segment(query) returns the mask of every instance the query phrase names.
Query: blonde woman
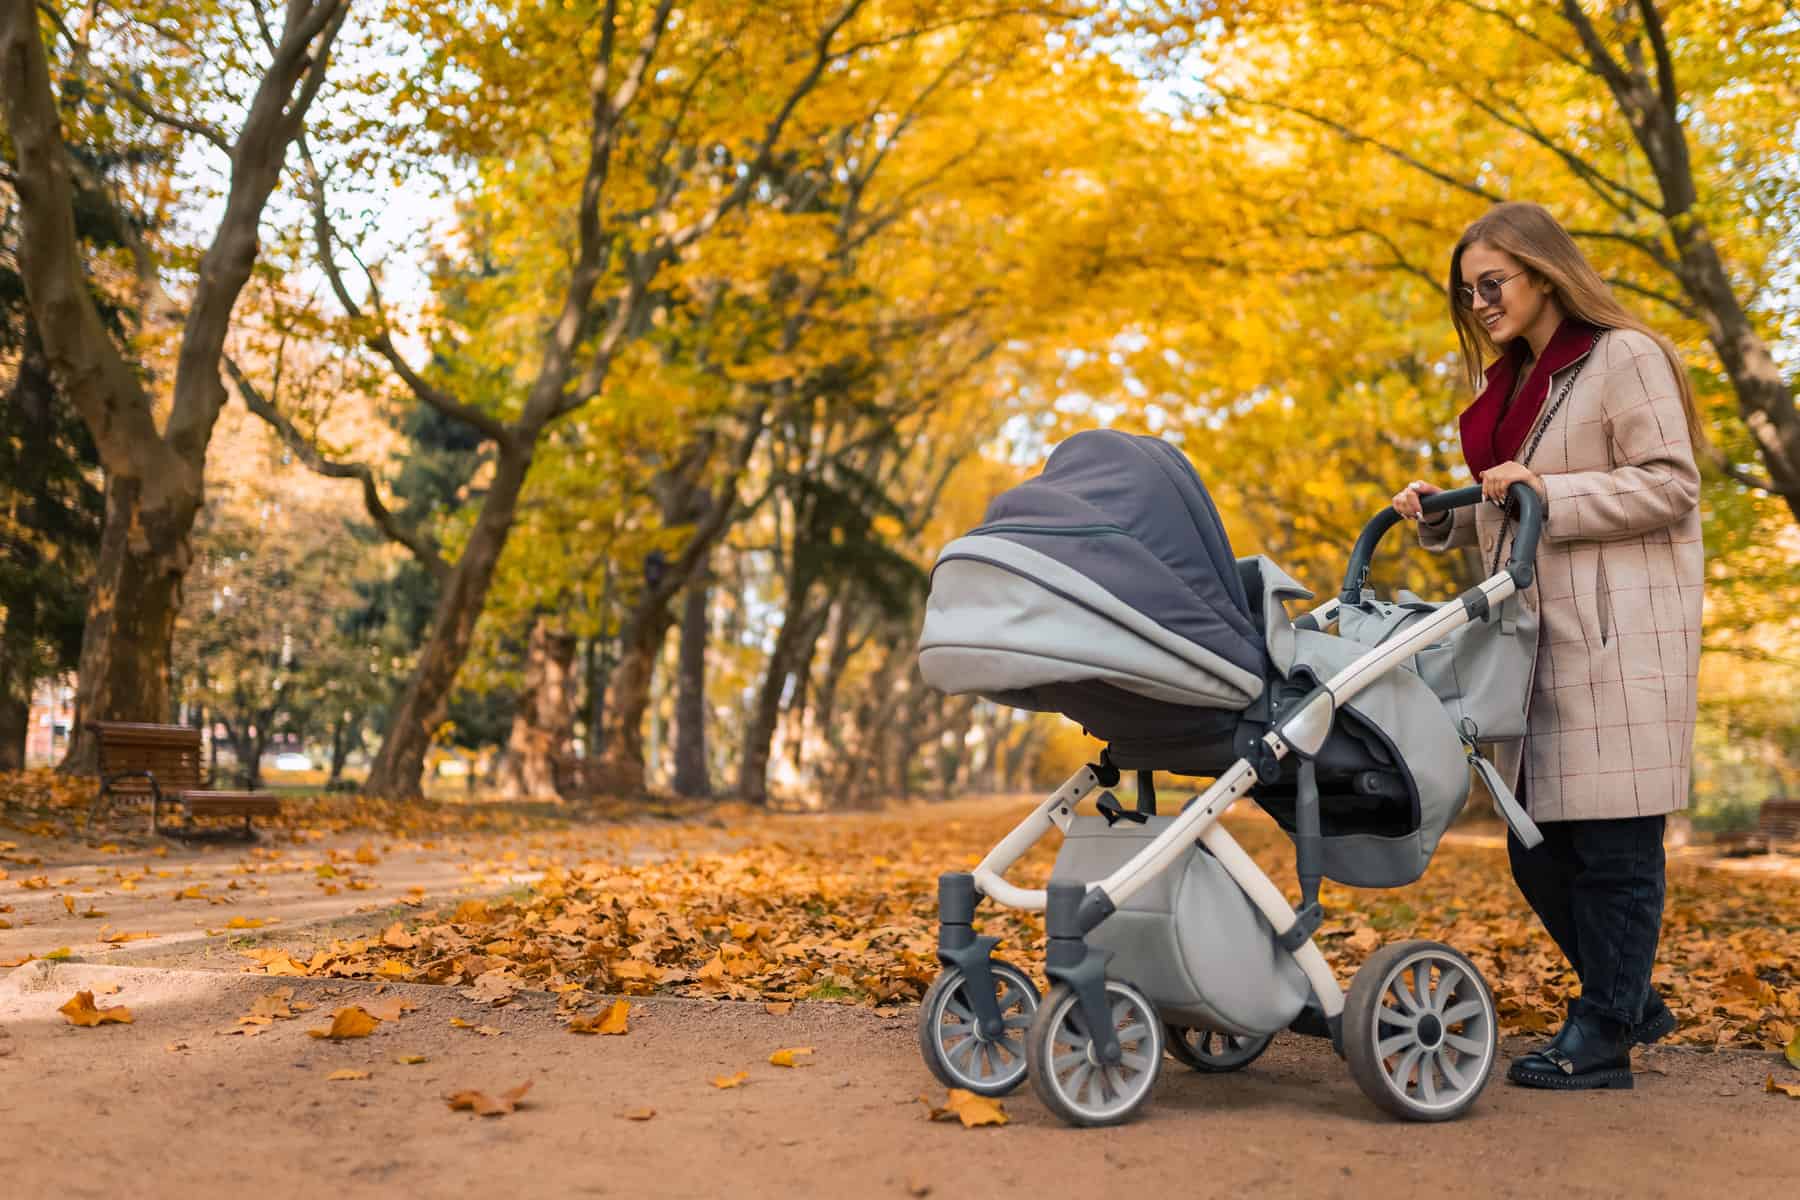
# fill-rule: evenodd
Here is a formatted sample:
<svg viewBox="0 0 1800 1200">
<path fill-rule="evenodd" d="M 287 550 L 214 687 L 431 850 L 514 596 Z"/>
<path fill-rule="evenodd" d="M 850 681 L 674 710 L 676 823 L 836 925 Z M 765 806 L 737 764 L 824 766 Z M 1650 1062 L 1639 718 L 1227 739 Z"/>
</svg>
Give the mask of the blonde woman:
<svg viewBox="0 0 1800 1200">
<path fill-rule="evenodd" d="M 1630 1088 L 1630 1047 L 1672 1033 L 1676 1020 L 1650 983 L 1665 896 L 1664 825 L 1687 802 L 1701 632 L 1703 556 L 1695 447 L 1703 443 L 1691 388 L 1674 348 L 1621 306 L 1566 231 L 1541 205 L 1504 202 L 1470 225 L 1450 255 L 1452 313 L 1475 401 L 1460 415 L 1461 449 L 1488 502 L 1421 521 L 1420 542 L 1433 552 L 1478 545 L 1484 567 L 1507 550 L 1512 529 L 1503 507 L 1510 484 L 1525 481 L 1547 502 L 1535 582 L 1522 601 L 1540 613 L 1540 642 L 1531 691 L 1527 738 L 1503 752 L 1498 764 L 1546 836 L 1534 851 L 1508 839 L 1516 884 L 1579 976 L 1582 991 L 1550 1046 L 1512 1062 L 1508 1078 L 1525 1086 L 1562 1089 Z M 1420 499 L 1441 489 L 1419 480 L 1392 499 L 1401 516 L 1421 520 Z"/>
</svg>

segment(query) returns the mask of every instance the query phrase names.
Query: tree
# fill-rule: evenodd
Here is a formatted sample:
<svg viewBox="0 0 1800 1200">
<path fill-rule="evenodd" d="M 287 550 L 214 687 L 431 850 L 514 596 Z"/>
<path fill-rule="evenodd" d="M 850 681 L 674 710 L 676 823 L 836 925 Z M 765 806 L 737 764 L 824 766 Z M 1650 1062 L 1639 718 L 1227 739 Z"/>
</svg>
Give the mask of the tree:
<svg viewBox="0 0 1800 1200">
<path fill-rule="evenodd" d="M 244 45 L 223 56 L 255 80 L 236 131 L 229 133 L 140 90 L 125 71 L 112 77 L 91 52 L 92 25 L 71 30 L 49 7 L 18 2 L 0 6 L 0 101 L 12 146 L 20 214 L 19 267 L 52 376 L 89 427 L 106 474 L 106 515 L 83 635 L 70 767 L 87 767 L 95 750 L 84 724 L 97 719 L 165 720 L 170 710 L 170 647 L 181 585 L 192 557 L 187 541 L 204 498 L 205 451 L 226 395 L 219 366 L 234 307 L 257 259 L 259 221 L 280 176 L 288 146 L 298 137 L 325 78 L 334 42 L 348 15 L 348 0 L 288 0 L 279 30 L 263 24 L 263 8 L 251 0 L 267 57 L 251 63 Z M 117 96 L 142 117 L 204 143 L 231 160 L 222 214 L 199 263 L 183 315 L 168 418 L 158 427 L 155 396 L 112 340 L 86 282 L 88 268 L 74 220 L 76 164 L 65 145 L 61 113 L 40 26 L 62 40 L 78 95 Z M 141 242 L 133 249 L 142 292 L 161 295 L 155 254 Z M 242 11 L 222 13 L 209 7 L 201 16 L 224 26 Z M 143 227 L 127 217 L 120 228 Z"/>
</svg>

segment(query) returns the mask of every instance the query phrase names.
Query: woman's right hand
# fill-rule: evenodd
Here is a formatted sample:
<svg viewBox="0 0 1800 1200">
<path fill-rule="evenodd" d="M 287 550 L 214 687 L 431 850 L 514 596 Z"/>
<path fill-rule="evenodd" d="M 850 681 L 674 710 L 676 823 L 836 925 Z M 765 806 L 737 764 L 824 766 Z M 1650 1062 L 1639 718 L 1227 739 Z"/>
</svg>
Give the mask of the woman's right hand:
<svg viewBox="0 0 1800 1200">
<path fill-rule="evenodd" d="M 1410 520 L 1419 520 L 1422 515 L 1422 498 L 1443 491 L 1438 486 L 1422 481 L 1415 480 L 1392 498 L 1392 507 L 1404 518 Z"/>
</svg>

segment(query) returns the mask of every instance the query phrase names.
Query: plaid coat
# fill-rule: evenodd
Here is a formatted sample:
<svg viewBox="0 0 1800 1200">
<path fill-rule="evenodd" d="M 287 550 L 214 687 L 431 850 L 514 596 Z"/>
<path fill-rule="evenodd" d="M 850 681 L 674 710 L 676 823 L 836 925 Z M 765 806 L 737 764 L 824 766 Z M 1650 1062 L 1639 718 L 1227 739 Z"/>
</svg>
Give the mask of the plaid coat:
<svg viewBox="0 0 1800 1200">
<path fill-rule="evenodd" d="M 1516 790 L 1522 764 L 1530 812 L 1538 822 L 1664 814 L 1687 806 L 1702 619 L 1703 561 L 1698 472 L 1675 377 L 1655 341 L 1635 331 L 1613 330 L 1603 334 L 1589 354 L 1553 377 L 1539 426 L 1548 425 L 1528 467 L 1543 478 L 1547 494 L 1546 527 L 1539 544 L 1535 584 L 1523 594 L 1523 604 L 1540 611 L 1540 642 L 1531 689 L 1527 738 L 1501 747 L 1496 765 Z M 1483 574 L 1494 563 L 1496 538 L 1504 536 L 1508 550 L 1515 527 L 1490 503 L 1453 510 L 1452 520 L 1420 525 L 1420 541 L 1432 552 L 1479 545 Z M 1548 411 L 1576 365 L 1581 371 L 1560 410 Z"/>
</svg>

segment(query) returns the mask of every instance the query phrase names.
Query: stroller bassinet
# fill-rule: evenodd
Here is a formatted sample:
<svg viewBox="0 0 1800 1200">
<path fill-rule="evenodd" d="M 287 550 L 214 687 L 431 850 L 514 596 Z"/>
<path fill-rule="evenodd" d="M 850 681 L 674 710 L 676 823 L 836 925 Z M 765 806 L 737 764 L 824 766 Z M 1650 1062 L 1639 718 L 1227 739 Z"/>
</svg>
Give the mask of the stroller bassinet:
<svg viewBox="0 0 1800 1200">
<path fill-rule="evenodd" d="M 1438 943 L 1403 943 L 1380 952 L 1359 972 L 1348 1003 L 1314 942 L 1321 876 L 1355 886 L 1394 887 L 1416 880 L 1470 792 L 1478 695 L 1440 696 L 1418 671 L 1427 650 L 1437 678 L 1460 644 L 1488 657 L 1535 654 L 1535 626 L 1508 618 L 1505 637 L 1456 640 L 1527 586 L 1543 510 L 1529 487 L 1513 489 L 1521 525 L 1508 567 L 1449 605 L 1384 605 L 1362 588 L 1370 553 L 1398 515 L 1384 509 L 1356 544 L 1343 594 L 1292 621 L 1283 602 L 1312 595 L 1265 557 L 1235 558 L 1208 493 L 1183 454 L 1165 441 L 1102 430 L 1073 435 L 1051 455 L 1041 475 L 995 498 L 981 525 L 945 548 L 936 562 L 918 658 L 925 680 L 939 689 L 1074 718 L 1107 749 L 1055 792 L 969 872 L 940 879 L 940 976 L 922 1005 L 920 1035 L 926 1061 L 945 1084 L 1000 1095 L 1030 1076 L 1044 1102 L 1072 1124 L 1120 1121 L 1144 1102 L 1165 1050 L 1202 1071 L 1245 1066 L 1283 1026 L 1329 1035 L 1370 1097 L 1400 1116 L 1436 1121 L 1473 1104 L 1494 1061 L 1497 1024 L 1491 996 L 1467 958 Z M 1056 986 L 1043 1000 L 1023 973 L 990 957 L 996 941 L 972 931 L 979 899 L 1046 912 L 1048 973 Z M 1302 899 L 1298 913 L 1217 821 L 1236 800 L 1250 794 L 1295 840 Z M 1007 883 L 1003 873 L 1053 826 L 1065 837 L 1049 887 L 1036 891 Z M 1174 816 L 1156 815 L 1153 771 L 1213 779 Z M 1099 818 L 1075 813 L 1088 793 L 1117 784 L 1122 769 L 1139 772 L 1137 812 L 1102 794 Z M 1490 770 L 1483 777 L 1524 838 L 1536 836 Z M 1478 487 L 1429 497 L 1430 513 L 1479 500 Z M 1471 676 L 1488 681 L 1526 678 L 1488 662 Z M 1497 708 L 1517 712 L 1523 696 L 1494 696 Z M 1347 611 L 1342 628 L 1377 645 L 1326 632 Z"/>
</svg>

